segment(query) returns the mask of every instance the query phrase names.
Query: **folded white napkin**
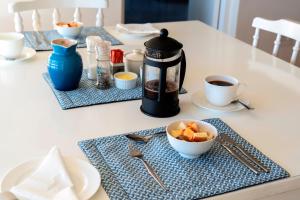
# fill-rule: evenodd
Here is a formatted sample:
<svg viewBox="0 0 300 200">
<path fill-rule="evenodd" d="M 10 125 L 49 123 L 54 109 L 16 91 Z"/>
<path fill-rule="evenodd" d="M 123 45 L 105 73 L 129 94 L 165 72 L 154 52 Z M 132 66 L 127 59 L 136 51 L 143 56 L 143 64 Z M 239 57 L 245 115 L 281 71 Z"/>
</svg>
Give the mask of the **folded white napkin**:
<svg viewBox="0 0 300 200">
<path fill-rule="evenodd" d="M 78 200 L 78 199 L 74 190 L 72 181 L 64 165 L 64 162 L 61 155 L 59 150 L 57 147 L 53 147 L 37 169 L 33 174 L 29 176 L 20 183 L 12 188 L 11 191 L 18 199 L 39 200 Z"/>
<path fill-rule="evenodd" d="M 117 24 L 116 26 L 117 30 L 123 31 L 130 34 L 155 34 L 160 32 L 159 30 L 152 26 L 152 24 L 148 23 L 144 24 Z"/>
</svg>

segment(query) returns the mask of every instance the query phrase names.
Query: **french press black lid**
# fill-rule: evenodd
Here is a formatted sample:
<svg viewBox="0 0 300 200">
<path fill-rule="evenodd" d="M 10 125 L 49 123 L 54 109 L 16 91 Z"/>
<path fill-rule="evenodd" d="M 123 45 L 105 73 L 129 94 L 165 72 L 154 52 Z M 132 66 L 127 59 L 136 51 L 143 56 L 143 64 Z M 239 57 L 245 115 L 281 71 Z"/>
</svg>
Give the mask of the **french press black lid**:
<svg viewBox="0 0 300 200">
<path fill-rule="evenodd" d="M 145 42 L 144 44 L 146 48 L 146 56 L 147 56 L 158 59 L 163 59 L 172 57 L 178 53 L 178 51 L 182 49 L 183 45 L 176 40 L 172 38 L 168 37 L 168 30 L 166 29 L 161 29 L 159 38 L 158 36 Z"/>
</svg>

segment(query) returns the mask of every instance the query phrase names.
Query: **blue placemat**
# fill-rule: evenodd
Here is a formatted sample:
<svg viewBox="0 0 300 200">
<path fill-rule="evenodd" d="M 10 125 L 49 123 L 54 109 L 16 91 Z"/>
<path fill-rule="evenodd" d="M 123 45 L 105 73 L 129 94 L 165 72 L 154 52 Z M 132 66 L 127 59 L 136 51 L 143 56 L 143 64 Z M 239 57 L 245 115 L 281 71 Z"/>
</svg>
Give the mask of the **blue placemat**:
<svg viewBox="0 0 300 200">
<path fill-rule="evenodd" d="M 27 31 L 23 33 L 25 38 L 25 46 L 28 47 L 32 48 L 38 51 L 48 50 L 52 50 L 52 48 L 50 44 L 52 40 L 59 38 L 64 38 L 55 30 L 51 30 L 47 31 L 40 31 L 40 33 L 39 33 L 32 31 Z M 85 40 L 87 36 L 93 35 L 94 36 L 99 36 L 104 40 L 110 41 L 112 45 L 122 45 L 123 43 L 118 40 L 106 31 L 104 28 L 100 27 L 84 27 L 82 30 L 81 35 L 77 38 L 78 42 L 78 43 L 77 47 L 81 48 L 85 48 L 86 46 Z"/>
<path fill-rule="evenodd" d="M 49 85 L 54 93 L 60 105 L 63 110 L 68 109 L 86 106 L 94 105 L 98 104 L 102 104 L 125 101 L 137 100 L 142 98 L 142 85 L 140 80 L 138 79 L 137 83 L 137 87 L 133 89 L 125 90 L 119 89 L 114 86 L 106 90 L 100 90 L 95 87 L 96 81 L 89 80 L 87 76 L 87 71 L 83 69 L 83 72 L 80 83 L 78 89 L 71 91 L 59 91 L 55 89 L 53 84 L 48 73 L 44 73 L 43 76 L 46 81 Z M 187 92 L 183 87 L 180 93 L 182 94 Z"/>
<path fill-rule="evenodd" d="M 219 134 L 227 134 L 258 158 L 270 169 L 270 173 L 264 173 L 256 175 L 243 165 L 232 157 L 226 150 L 217 143 L 215 143 L 210 151 L 197 159 L 190 160 L 181 157 L 169 144 L 165 135 L 161 135 L 154 137 L 151 141 L 146 144 L 139 144 L 135 143 L 135 147 L 139 149 L 144 153 L 144 157 L 156 171 L 170 192 L 166 193 L 160 187 L 148 174 L 144 168 L 142 162 L 137 159 L 131 158 L 128 154 L 128 139 L 121 135 L 87 140 L 78 142 L 80 147 L 92 164 L 99 170 L 102 180 L 102 185 L 109 196 L 111 200 L 126 200 L 130 199 L 134 200 L 153 199 L 178 199 L 183 200 L 204 198 L 236 190 L 255 185 L 284 178 L 289 176 L 288 172 L 275 163 L 250 144 L 220 119 L 215 118 L 204 120 L 217 127 Z M 164 130 L 165 127 L 158 128 L 140 131 L 137 133 L 143 135 L 152 134 Z"/>
</svg>

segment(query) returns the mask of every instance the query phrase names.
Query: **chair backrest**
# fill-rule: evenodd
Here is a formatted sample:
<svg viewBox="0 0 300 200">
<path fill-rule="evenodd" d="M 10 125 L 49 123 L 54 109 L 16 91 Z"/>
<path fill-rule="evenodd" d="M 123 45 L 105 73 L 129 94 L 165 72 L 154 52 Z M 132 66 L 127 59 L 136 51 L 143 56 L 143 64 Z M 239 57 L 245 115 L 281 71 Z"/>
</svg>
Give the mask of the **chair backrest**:
<svg viewBox="0 0 300 200">
<path fill-rule="evenodd" d="M 253 46 L 257 48 L 259 38 L 259 34 L 260 30 L 263 30 L 271 32 L 277 34 L 277 36 L 274 42 L 274 45 L 272 55 L 277 56 L 281 41 L 281 37 L 284 36 L 292 39 L 295 40 L 295 44 L 293 47 L 293 52 L 290 61 L 290 63 L 295 64 L 298 54 L 300 43 L 300 24 L 296 22 L 288 20 L 282 19 L 274 21 L 257 17 L 252 21 L 252 26 L 256 28 L 255 33 L 253 37 Z"/>
<path fill-rule="evenodd" d="M 108 8 L 108 0 L 33 0 L 31 1 L 21 1 L 12 3 L 8 5 L 8 9 L 10 13 L 14 13 L 14 17 L 15 31 L 18 32 L 22 32 L 24 28 L 23 24 L 23 20 L 21 16 L 20 12 L 33 10 L 32 19 L 33 30 L 38 31 L 40 28 L 41 23 L 40 20 L 40 16 L 37 9 L 53 9 L 52 17 L 53 25 L 60 20 L 60 13 L 58 8 L 75 8 L 74 17 L 74 21 L 79 22 L 81 21 L 81 15 L 80 8 L 98 8 L 96 16 L 96 26 L 103 26 L 104 18 L 102 8 Z"/>
</svg>

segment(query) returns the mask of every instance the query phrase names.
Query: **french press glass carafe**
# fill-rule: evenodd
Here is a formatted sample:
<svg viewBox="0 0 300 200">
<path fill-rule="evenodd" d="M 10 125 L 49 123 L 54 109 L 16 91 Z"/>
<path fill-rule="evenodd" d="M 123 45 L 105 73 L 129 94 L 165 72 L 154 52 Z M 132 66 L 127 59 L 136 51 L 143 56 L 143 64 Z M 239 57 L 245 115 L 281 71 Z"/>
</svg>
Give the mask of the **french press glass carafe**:
<svg viewBox="0 0 300 200">
<path fill-rule="evenodd" d="M 186 66 L 184 51 L 182 49 L 183 45 L 174 39 L 169 37 L 167 29 L 161 29 L 160 36 L 151 39 L 144 44 L 146 49 L 144 58 L 142 88 L 143 95 L 142 102 L 141 111 L 148 115 L 156 117 L 172 117 L 180 112 L 178 95 L 183 83 L 185 74 Z"/>
</svg>

